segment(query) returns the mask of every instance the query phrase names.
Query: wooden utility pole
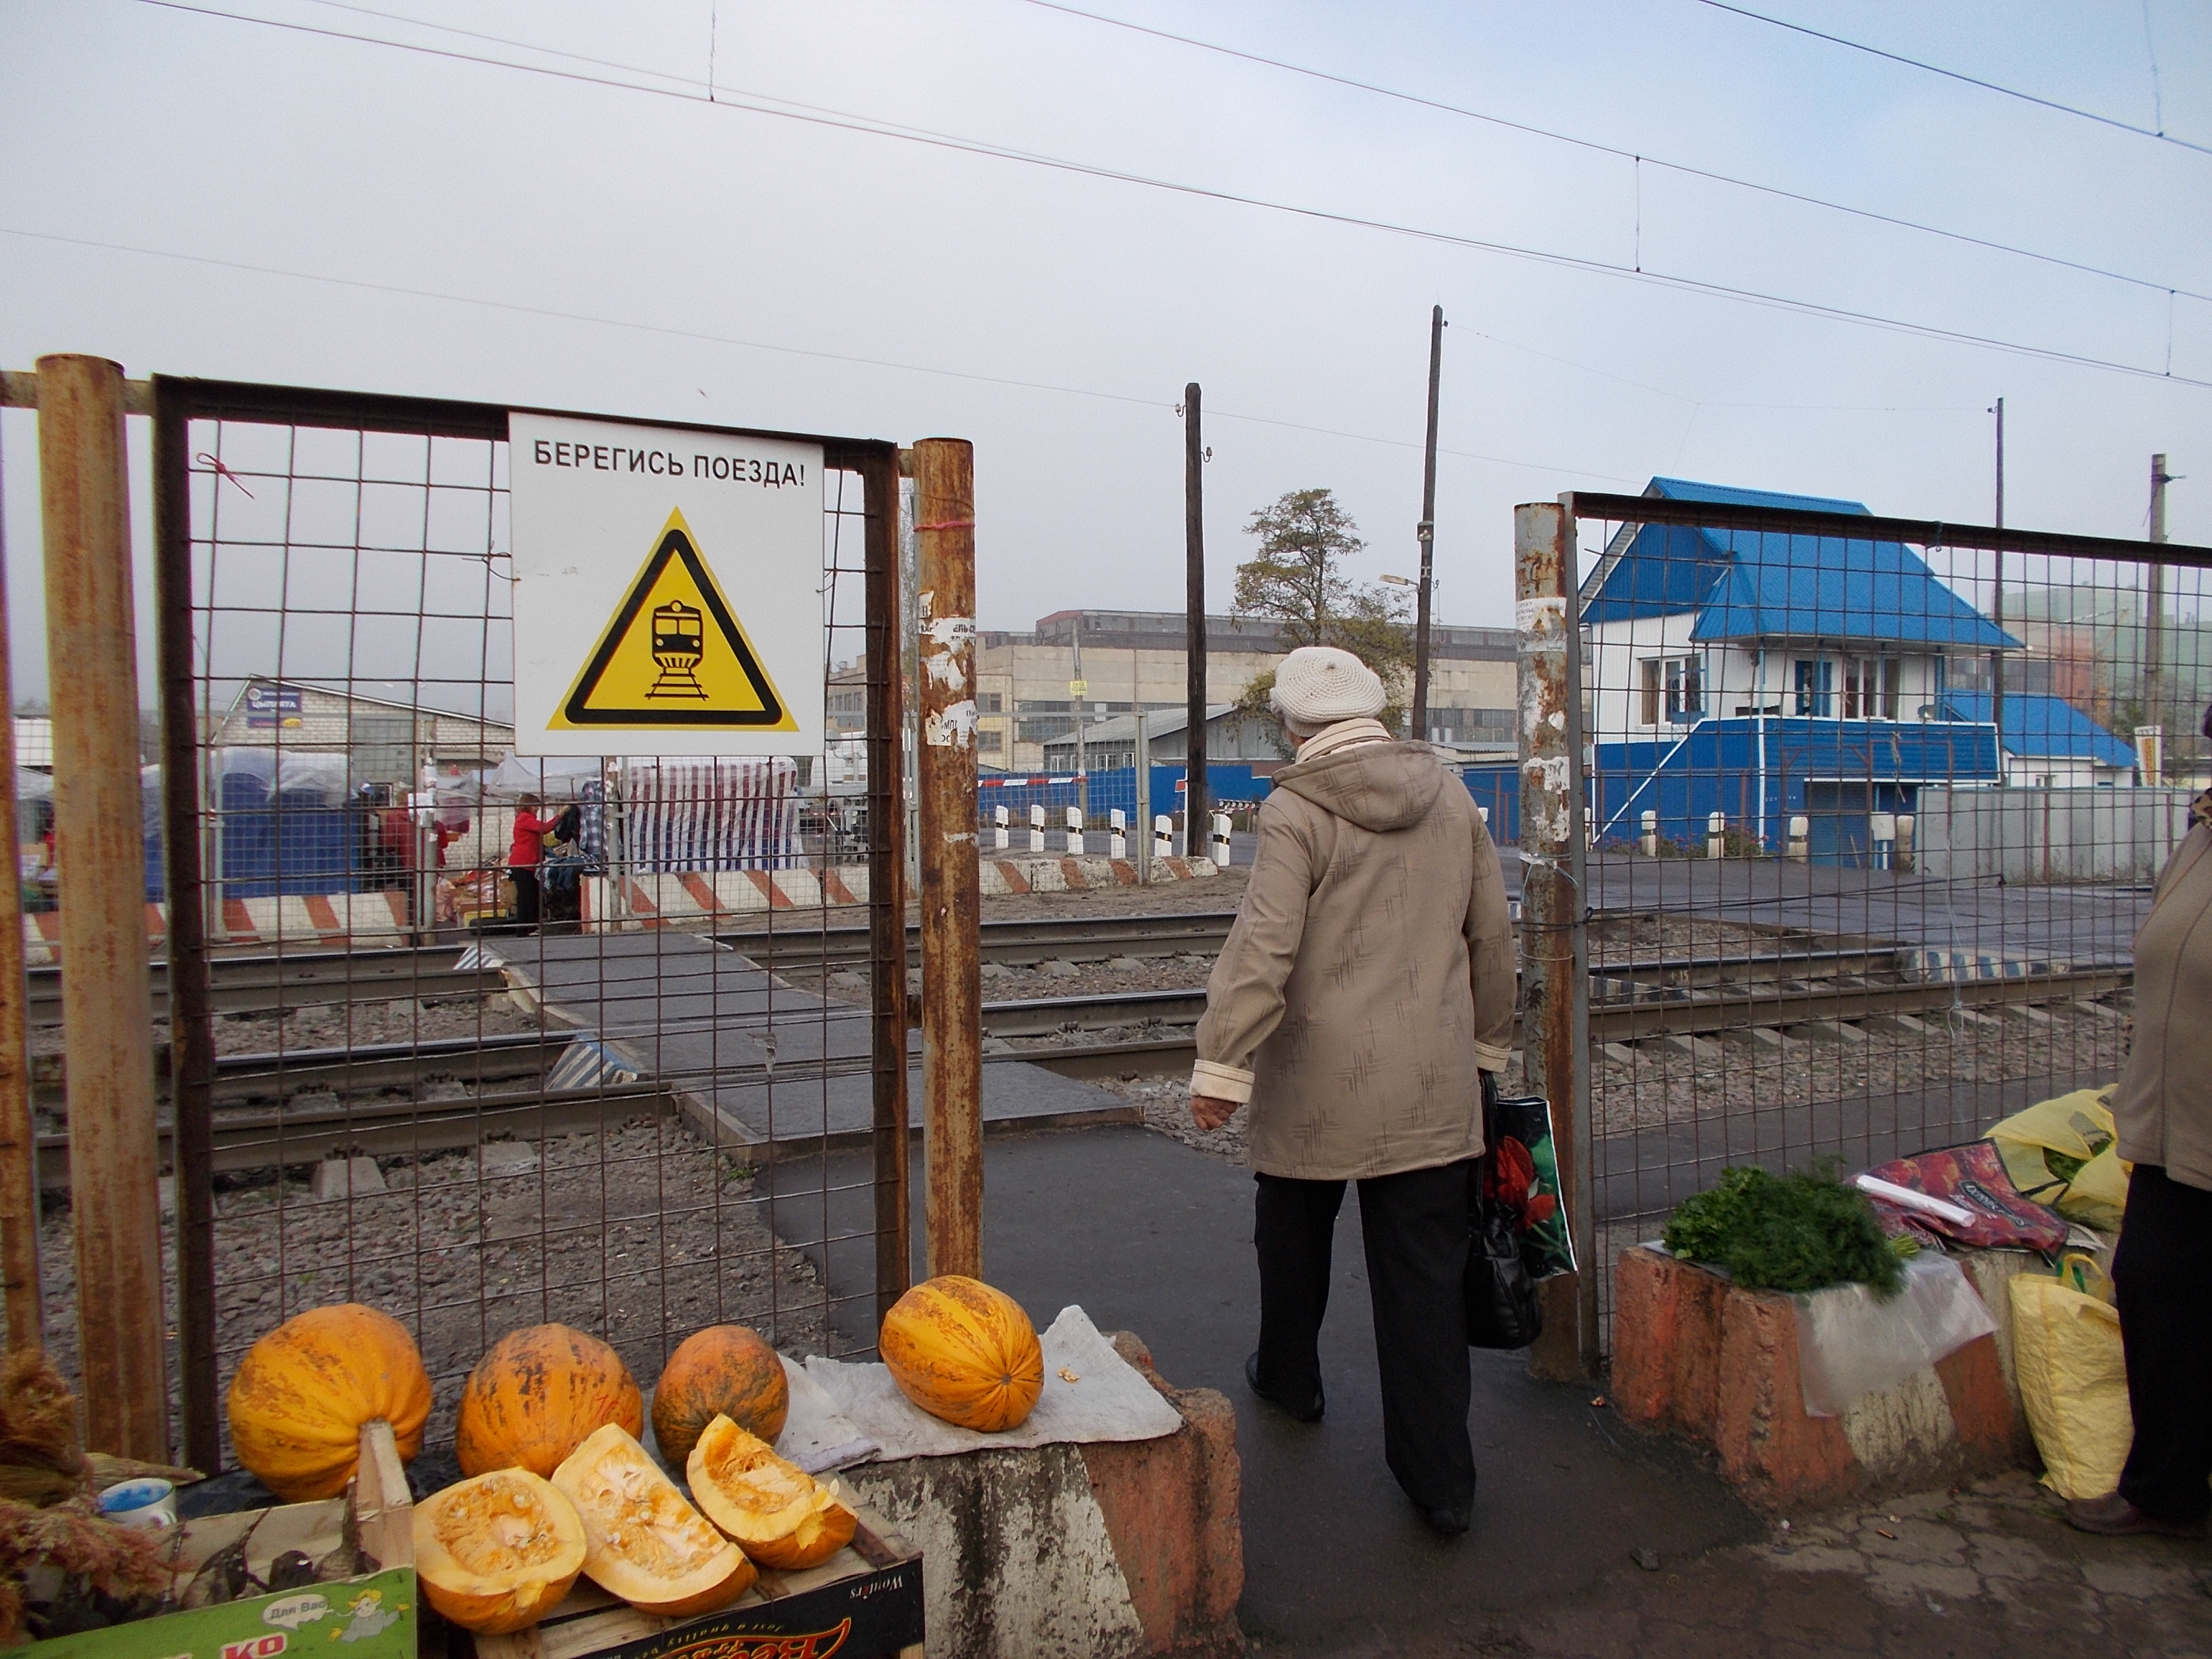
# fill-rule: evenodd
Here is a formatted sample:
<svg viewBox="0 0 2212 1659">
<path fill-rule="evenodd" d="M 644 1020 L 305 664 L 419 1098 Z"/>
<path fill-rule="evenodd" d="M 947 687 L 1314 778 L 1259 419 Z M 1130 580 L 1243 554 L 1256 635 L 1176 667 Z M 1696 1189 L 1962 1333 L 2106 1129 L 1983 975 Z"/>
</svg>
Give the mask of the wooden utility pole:
<svg viewBox="0 0 2212 1659">
<path fill-rule="evenodd" d="M 1187 598 L 1186 831 L 1184 847 L 1186 856 L 1194 860 L 1208 857 L 1209 815 L 1206 732 L 1208 678 L 1203 531 L 1202 469 L 1205 459 L 1201 432 L 1200 384 L 1187 383 L 1182 411 L 1185 423 Z"/>
<path fill-rule="evenodd" d="M 40 1207 L 33 1115 L 27 1042 L 27 984 L 20 879 L 0 879 L 0 1281 L 4 1281 L 6 1341 L 10 1351 L 45 1346 L 39 1252 Z M 15 772 L 9 651 L 4 578 L 4 492 L 0 490 L 0 769 L 12 786 L 0 794 L 0 846 L 11 859 L 20 842 L 13 781 Z"/>
<path fill-rule="evenodd" d="M 66 354 L 40 358 L 38 371 L 49 673 L 54 722 L 56 832 L 70 1171 L 86 1449 L 159 1462 L 170 1456 L 148 949 L 135 629 L 122 369 L 106 359 Z"/>
<path fill-rule="evenodd" d="M 980 876 L 976 822 L 973 446 L 966 441 L 930 438 L 913 447 L 919 536 L 918 574 L 920 870 L 927 1272 L 981 1277 Z"/>
<path fill-rule="evenodd" d="M 1515 537 L 1518 678 L 1521 853 L 1524 864 L 1522 914 L 1524 1008 L 1522 1027 L 1523 1068 L 1528 1088 L 1551 1102 L 1560 1200 L 1583 1268 L 1542 1281 L 1544 1329 L 1528 1354 L 1530 1374 L 1547 1380 L 1580 1380 L 1595 1375 L 1598 1363 L 1597 1261 L 1589 1167 L 1593 1153 L 1589 1080 L 1588 932 L 1585 918 L 1585 805 L 1583 795 L 1580 632 L 1575 609 L 1577 543 L 1574 514 L 1565 503 L 1539 502 L 1516 507 Z"/>
<path fill-rule="evenodd" d="M 1434 520 L 1442 334 L 1446 324 L 1439 304 L 1432 308 L 1422 513 L 1417 532 L 1419 546 L 1414 676 L 1410 737 L 1416 742 L 1428 742 L 1431 638 L 1432 605 Z"/>
<path fill-rule="evenodd" d="M 878 1324 L 912 1278 L 905 927 L 906 737 L 904 652 L 906 611 L 902 592 L 899 518 L 902 495 L 897 452 L 872 454 L 862 467 L 866 511 L 865 554 L 867 627 L 865 657 L 869 703 L 866 723 L 869 899 L 871 957 L 872 1093 Z"/>
</svg>

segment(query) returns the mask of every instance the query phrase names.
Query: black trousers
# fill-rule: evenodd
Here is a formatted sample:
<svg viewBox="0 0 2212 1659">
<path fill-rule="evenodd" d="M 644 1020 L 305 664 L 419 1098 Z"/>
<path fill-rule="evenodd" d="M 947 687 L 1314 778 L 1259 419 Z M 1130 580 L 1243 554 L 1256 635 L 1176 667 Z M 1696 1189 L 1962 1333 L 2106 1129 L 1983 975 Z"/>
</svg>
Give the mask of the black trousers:
<svg viewBox="0 0 2212 1659">
<path fill-rule="evenodd" d="M 1477 1475 L 1467 1427 L 1471 1390 L 1462 1284 L 1468 1250 L 1469 1162 L 1360 1180 L 1358 1201 L 1370 1285 L 1383 1408 L 1386 1463 L 1408 1496 L 1421 1508 L 1468 1509 L 1472 1504 Z M 1261 1386 L 1281 1399 L 1306 1401 L 1322 1393 L 1317 1340 L 1328 1300 L 1334 1230 L 1344 1193 L 1343 1181 L 1307 1181 L 1256 1174 L 1255 1240 L 1261 1284 L 1258 1372 Z"/>
<path fill-rule="evenodd" d="M 509 874 L 515 890 L 515 922 L 526 927 L 536 927 L 540 921 L 540 890 L 538 872 L 537 866 L 510 866 Z"/>
<path fill-rule="evenodd" d="M 2208 1312 L 2208 1285 L 2212 1285 L 2212 1192 L 2171 1180 L 2162 1167 L 2139 1164 L 2133 1171 L 2112 1273 L 2123 1334 L 2135 1439 L 2118 1486 L 2122 1495 L 2144 1512 L 2162 1520 L 2186 1524 L 2205 1519 L 2212 1500 L 2212 1312 Z"/>
</svg>

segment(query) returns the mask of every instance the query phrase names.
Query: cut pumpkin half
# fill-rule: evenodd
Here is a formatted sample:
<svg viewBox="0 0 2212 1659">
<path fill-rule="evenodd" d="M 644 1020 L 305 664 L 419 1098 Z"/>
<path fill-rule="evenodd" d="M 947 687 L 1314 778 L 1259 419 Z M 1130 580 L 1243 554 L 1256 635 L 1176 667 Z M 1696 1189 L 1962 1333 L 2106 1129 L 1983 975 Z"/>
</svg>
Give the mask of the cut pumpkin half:
<svg viewBox="0 0 2212 1659">
<path fill-rule="evenodd" d="M 690 1504 L 629 1432 L 617 1424 L 607 1424 L 592 1433 L 554 1472 L 551 1483 L 575 1506 L 588 1542 L 582 1571 L 606 1590 L 645 1613 L 672 1618 L 710 1611 L 727 1605 L 750 1587 L 757 1575 L 751 1563 Z"/>
<path fill-rule="evenodd" d="M 428 1601 L 447 1620 L 478 1634 L 506 1634 L 533 1626 L 563 1599 L 585 1565 L 587 1541 L 583 1523 L 572 1503 L 548 1481 L 523 1469 L 506 1469 L 465 1480 L 435 1493 L 415 1509 L 412 1520 L 417 1574 Z"/>
<path fill-rule="evenodd" d="M 795 1571 L 821 1565 L 852 1540 L 857 1522 L 854 1512 L 837 1502 L 835 1487 L 825 1486 L 726 1416 L 718 1415 L 704 1428 L 688 1460 L 687 1476 L 694 1498 L 708 1519 L 757 1564 L 781 1571 Z"/>
</svg>

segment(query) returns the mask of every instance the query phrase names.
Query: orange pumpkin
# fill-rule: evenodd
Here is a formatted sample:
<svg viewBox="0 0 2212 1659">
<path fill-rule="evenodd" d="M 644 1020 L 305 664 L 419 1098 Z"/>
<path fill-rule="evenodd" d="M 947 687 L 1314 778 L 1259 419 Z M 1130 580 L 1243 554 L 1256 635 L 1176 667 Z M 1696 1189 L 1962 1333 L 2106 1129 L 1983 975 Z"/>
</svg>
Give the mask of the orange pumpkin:
<svg viewBox="0 0 2212 1659">
<path fill-rule="evenodd" d="M 390 1421 L 399 1456 L 410 1462 L 419 1452 L 432 1400 L 431 1386 L 415 1342 L 402 1324 L 373 1308 L 350 1304 L 307 1310 L 256 1340 L 238 1369 L 228 1395 L 228 1414 L 238 1460 L 286 1504 L 326 1498 L 342 1492 L 357 1468 L 361 1428 L 379 1419 Z"/>
<path fill-rule="evenodd" d="M 575 1506 L 587 1540 L 583 1571 L 604 1589 L 647 1613 L 674 1618 L 726 1607 L 750 1587 L 758 1575 L 748 1559 L 694 1509 L 629 1432 L 610 1424 L 592 1433 L 554 1472 L 552 1483 Z"/>
<path fill-rule="evenodd" d="M 506 1468 L 520 1468 L 546 1478 L 596 1429 L 615 1424 L 634 1437 L 643 1431 L 641 1392 L 619 1355 L 602 1340 L 556 1322 L 511 1331 L 487 1351 L 468 1378 L 456 1417 L 456 1458 L 464 1474 L 476 1475 Z"/>
<path fill-rule="evenodd" d="M 524 1469 L 502 1469 L 461 1481 L 432 1496 L 413 1510 L 416 1572 L 428 1601 L 447 1620 L 481 1635 L 512 1633 L 536 1623 L 561 1602 L 582 1570 L 587 1549 L 583 1522 L 570 1501 L 549 1482 Z"/>
<path fill-rule="evenodd" d="M 706 1426 L 689 1456 L 686 1476 L 694 1498 L 708 1518 L 758 1565 L 784 1571 L 821 1565 L 852 1539 L 858 1522 L 854 1512 L 837 1502 L 836 1491 L 779 1455 L 762 1439 L 720 1414 Z"/>
<path fill-rule="evenodd" d="M 672 1353 L 655 1387 L 652 1414 L 654 1433 L 664 1462 L 672 1468 L 684 1467 L 703 1428 L 717 1416 L 725 1416 L 771 1444 L 781 1431 L 789 1407 L 788 1382 L 781 1361 L 774 1349 L 750 1328 L 732 1324 L 707 1328 L 687 1338 Z"/>
<path fill-rule="evenodd" d="M 891 1376 L 902 1392 L 919 1407 L 955 1425 L 988 1433 L 1011 1429 L 1025 1419 L 1042 1389 L 1042 1355 L 1031 1322 L 1012 1297 L 975 1279 L 945 1274 L 913 1287 L 896 1303 L 884 1321 L 878 1346 Z"/>
</svg>

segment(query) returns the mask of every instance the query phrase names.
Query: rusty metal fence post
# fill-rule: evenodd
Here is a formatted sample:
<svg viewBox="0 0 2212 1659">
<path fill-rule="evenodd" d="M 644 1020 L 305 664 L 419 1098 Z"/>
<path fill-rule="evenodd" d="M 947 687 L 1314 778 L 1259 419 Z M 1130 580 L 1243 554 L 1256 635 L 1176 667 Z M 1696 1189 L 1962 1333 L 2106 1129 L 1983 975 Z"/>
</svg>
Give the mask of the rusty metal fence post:
<svg viewBox="0 0 2212 1659">
<path fill-rule="evenodd" d="M 6 1339 L 10 1350 L 44 1346 L 43 1304 L 40 1263 L 40 1208 L 35 1135 L 27 1048 L 27 996 L 21 883 L 12 872 L 0 884 L 0 1281 L 4 1281 Z M 0 767 L 12 784 L 0 801 L 0 849 L 13 861 L 19 838 L 13 782 L 15 774 L 12 694 L 4 572 L 4 530 L 0 530 Z M 0 512 L 4 512 L 4 490 L 0 490 Z"/>
<path fill-rule="evenodd" d="M 78 1275 L 77 1300 L 87 1449 L 159 1462 L 170 1456 L 146 915 L 136 653 L 122 369 L 104 358 L 59 354 L 39 360 L 40 433 L 50 682 L 54 718 L 56 854 L 58 869 L 72 1209 Z"/>
<path fill-rule="evenodd" d="M 160 686 L 166 958 L 175 1200 L 181 1456 L 188 1466 L 212 1474 L 222 1462 L 216 1355 L 212 1127 L 215 1056 L 202 851 L 203 827 L 194 668 L 187 416 L 156 377 L 154 423 L 155 582 L 158 682 Z"/>
<path fill-rule="evenodd" d="M 923 1065 L 928 1273 L 981 1276 L 980 874 L 976 830 L 973 447 L 966 441 L 931 438 L 914 446 L 919 531 L 920 744 L 918 747 Z"/>
<path fill-rule="evenodd" d="M 909 1285 L 911 1272 L 905 920 L 904 705 L 898 535 L 900 481 L 896 452 L 887 450 L 864 463 L 867 673 L 872 704 L 867 714 L 869 904 L 872 1040 L 877 1324 Z"/>
<path fill-rule="evenodd" d="M 1522 881 L 1523 1073 L 1528 1087 L 1553 1102 L 1559 1186 L 1581 1271 L 1544 1281 L 1544 1331 L 1528 1357 L 1531 1374 L 1551 1381 L 1594 1376 L 1599 1360 L 1596 1291 L 1601 1273 L 1589 1176 L 1592 1149 L 1588 1067 L 1588 946 L 1578 617 L 1575 614 L 1576 538 L 1573 515 L 1560 503 L 1528 503 L 1515 508 L 1515 540 Z"/>
</svg>

